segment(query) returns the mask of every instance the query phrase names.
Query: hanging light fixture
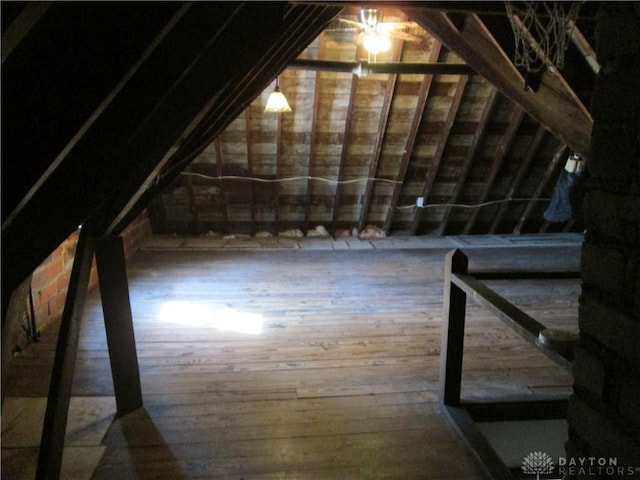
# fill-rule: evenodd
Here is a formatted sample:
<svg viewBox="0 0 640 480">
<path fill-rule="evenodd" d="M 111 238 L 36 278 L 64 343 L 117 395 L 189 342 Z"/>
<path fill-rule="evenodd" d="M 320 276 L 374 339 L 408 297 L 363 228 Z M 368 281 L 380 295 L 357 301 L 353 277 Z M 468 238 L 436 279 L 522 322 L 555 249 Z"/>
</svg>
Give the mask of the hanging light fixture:
<svg viewBox="0 0 640 480">
<path fill-rule="evenodd" d="M 384 35 L 374 31 L 374 32 L 365 34 L 363 41 L 363 45 L 366 50 L 372 54 L 376 55 L 381 52 L 385 52 L 391 49 L 391 42 L 390 38 Z"/>
<path fill-rule="evenodd" d="M 359 13 L 360 22 L 364 25 L 365 34 L 363 40 L 363 46 L 369 53 L 373 55 L 390 50 L 391 46 L 391 41 L 389 37 L 379 31 L 378 27 L 382 21 L 383 17 L 383 13 L 381 10 L 373 9 L 362 9 Z"/>
<path fill-rule="evenodd" d="M 284 94 L 280 91 L 279 86 L 279 77 L 276 77 L 276 84 L 274 90 L 268 98 L 267 103 L 265 109 L 266 112 L 291 112 L 291 108 L 288 103 Z"/>
</svg>

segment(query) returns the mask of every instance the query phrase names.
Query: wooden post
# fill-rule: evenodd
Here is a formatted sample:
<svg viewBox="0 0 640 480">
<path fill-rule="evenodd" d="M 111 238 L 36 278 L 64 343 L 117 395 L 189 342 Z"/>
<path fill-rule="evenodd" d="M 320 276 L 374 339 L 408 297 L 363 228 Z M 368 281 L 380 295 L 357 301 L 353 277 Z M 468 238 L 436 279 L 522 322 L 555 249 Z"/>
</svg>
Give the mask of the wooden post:
<svg viewBox="0 0 640 480">
<path fill-rule="evenodd" d="M 443 324 L 441 341 L 439 399 L 441 404 L 451 406 L 460 406 L 461 381 L 466 305 L 466 293 L 452 282 L 452 274 L 461 273 L 465 275 L 468 271 L 468 259 L 460 250 L 456 249 L 447 254 L 445 261 L 445 269 L 443 311 Z"/>
<path fill-rule="evenodd" d="M 88 288 L 93 257 L 95 249 L 95 238 L 90 229 L 85 228 L 81 231 L 77 245 L 57 343 L 42 433 L 42 437 L 37 466 L 36 479 L 41 480 L 58 479 L 60 474 L 70 398 L 79 336 L 80 324 Z"/>
<path fill-rule="evenodd" d="M 100 241 L 96 253 L 96 258 L 104 319 L 118 415 L 124 415 L 142 406 L 143 402 L 130 303 L 127 277 L 126 272 L 126 263 L 122 238 L 115 235 L 109 235 Z"/>
</svg>

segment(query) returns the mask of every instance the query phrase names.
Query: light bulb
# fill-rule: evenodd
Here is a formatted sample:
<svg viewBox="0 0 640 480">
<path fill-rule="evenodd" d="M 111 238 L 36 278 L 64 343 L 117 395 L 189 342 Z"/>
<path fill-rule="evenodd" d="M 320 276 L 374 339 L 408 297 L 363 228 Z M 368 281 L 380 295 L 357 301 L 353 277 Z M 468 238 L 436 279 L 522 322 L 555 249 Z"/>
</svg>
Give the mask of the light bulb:
<svg viewBox="0 0 640 480">
<path fill-rule="evenodd" d="M 391 40 L 387 36 L 379 34 L 374 32 L 375 33 L 366 34 L 363 40 L 363 44 L 365 49 L 369 52 L 375 55 L 376 54 L 390 50 L 391 46 Z"/>
</svg>

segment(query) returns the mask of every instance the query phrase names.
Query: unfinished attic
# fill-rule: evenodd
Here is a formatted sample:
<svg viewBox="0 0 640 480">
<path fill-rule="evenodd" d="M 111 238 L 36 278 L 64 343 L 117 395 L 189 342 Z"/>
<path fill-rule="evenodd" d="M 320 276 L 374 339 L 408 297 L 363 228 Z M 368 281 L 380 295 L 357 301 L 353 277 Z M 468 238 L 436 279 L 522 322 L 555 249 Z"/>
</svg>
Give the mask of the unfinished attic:
<svg viewBox="0 0 640 480">
<path fill-rule="evenodd" d="M 2 2 L 2 479 L 379 479 L 624 479 L 640 477 L 640 124 L 640 5 L 633 2 Z M 287 105 L 271 109 L 273 91 L 283 94 Z"/>
</svg>

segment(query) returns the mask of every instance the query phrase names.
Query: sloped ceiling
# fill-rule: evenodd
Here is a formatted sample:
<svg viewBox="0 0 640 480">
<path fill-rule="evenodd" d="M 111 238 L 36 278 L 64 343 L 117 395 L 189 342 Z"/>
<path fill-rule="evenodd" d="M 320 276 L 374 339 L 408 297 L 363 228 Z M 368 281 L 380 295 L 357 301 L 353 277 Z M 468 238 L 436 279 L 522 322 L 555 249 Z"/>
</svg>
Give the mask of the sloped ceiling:
<svg viewBox="0 0 640 480">
<path fill-rule="evenodd" d="M 471 234 L 581 230 L 581 221 L 551 225 L 543 220 L 543 213 L 571 149 L 587 154 L 591 121 L 587 107 L 596 74 L 574 42 L 567 51 L 567 66 L 559 75 L 544 74 L 537 92 L 525 91 L 523 75 L 511 64 L 513 36 L 502 2 L 485 2 L 479 13 L 474 5 L 454 2 L 437 5 L 424 2 L 418 6 L 407 4 L 400 8 L 383 8 L 385 22 L 413 22 L 404 31 L 420 41 L 393 40 L 392 49 L 373 58 L 366 52 L 350 24 L 335 19 L 279 76 L 280 87 L 293 107 L 290 113 L 265 113 L 266 100 L 276 84 L 274 79 L 226 129 L 187 164 L 179 177 L 153 201 L 151 211 L 155 231 L 163 233 L 278 234 L 295 228 L 305 232 L 320 225 L 333 234 L 362 229 L 372 225 L 388 234 Z M 347 5 L 338 18 L 357 22 L 360 5 Z M 590 13 L 583 10 L 582 29 L 592 35 Z M 442 67 L 467 66 L 462 75 Z M 360 63 L 370 74 L 354 74 Z M 422 197 L 425 208 L 416 208 L 417 197 Z"/>
<path fill-rule="evenodd" d="M 524 79 L 511 64 L 509 31 L 502 2 L 396 2 L 384 11 L 386 21 L 414 21 L 411 31 L 421 42 L 396 42 L 388 54 L 378 54 L 376 64 L 453 64 L 457 70 L 393 70 L 361 76 L 336 70 L 366 57 L 351 33 L 338 31 L 338 15 L 354 19 L 361 4 L 309 2 L 85 2 L 2 2 L 2 260 L 3 298 L 81 224 L 102 236 L 118 233 L 147 206 L 156 232 L 276 233 L 291 228 L 308 229 L 320 224 L 332 232 L 374 225 L 390 234 L 448 234 L 581 228 L 579 220 L 565 225 L 545 225 L 541 214 L 570 148 L 587 155 L 591 121 L 586 108 L 596 75 L 586 62 L 584 45 L 593 39 L 594 2 L 586 2 L 576 31 L 583 35 L 570 44 L 565 68 L 556 75 L 544 72 L 537 91 L 524 91 Z M 264 104 L 277 74 L 294 111 L 289 114 L 264 114 Z M 426 208 L 415 208 L 417 196 L 423 196 Z M 486 204 L 483 208 L 451 206 Z"/>
</svg>

